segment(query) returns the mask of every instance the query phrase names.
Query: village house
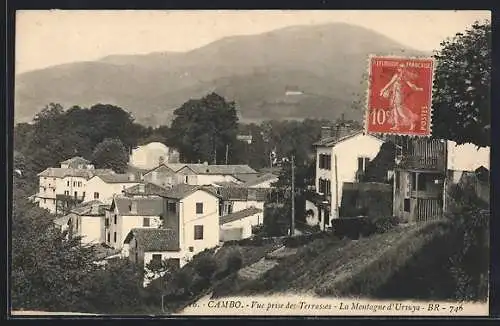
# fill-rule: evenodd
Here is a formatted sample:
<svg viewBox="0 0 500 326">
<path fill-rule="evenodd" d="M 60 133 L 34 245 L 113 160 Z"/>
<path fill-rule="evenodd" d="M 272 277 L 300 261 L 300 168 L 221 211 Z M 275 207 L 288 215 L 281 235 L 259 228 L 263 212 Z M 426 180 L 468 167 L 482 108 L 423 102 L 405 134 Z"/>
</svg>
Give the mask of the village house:
<svg viewBox="0 0 500 326">
<path fill-rule="evenodd" d="M 61 222 L 66 220 L 70 237 L 81 237 L 82 244 L 99 244 L 104 242 L 104 222 L 105 212 L 108 206 L 97 200 L 80 204 L 80 205 L 71 210 L 70 214 L 60 218 Z"/>
<path fill-rule="evenodd" d="M 163 275 L 155 275 L 145 268 L 151 265 L 160 266 L 163 262 L 167 262 L 174 268 L 180 268 L 182 262 L 188 259 L 182 256 L 183 252 L 180 247 L 179 235 L 173 229 L 159 228 L 133 228 L 128 234 L 125 240 L 125 243 L 129 249 L 128 259 L 140 268 L 144 269 L 145 273 L 143 286 L 147 286 L 154 276 L 158 277 Z"/>
<path fill-rule="evenodd" d="M 176 172 L 178 171 L 173 169 L 179 168 L 175 166 L 170 166 L 167 164 L 161 164 L 150 170 L 146 172 L 143 176 L 143 181 L 155 184 L 164 187 L 170 187 L 175 184 L 179 183 L 178 178 Z M 183 166 L 179 167 L 182 168 Z"/>
<path fill-rule="evenodd" d="M 471 144 L 458 145 L 454 142 L 437 139 L 413 139 L 403 138 L 400 145 L 402 149 L 396 158 L 396 165 L 394 181 L 393 214 L 409 222 L 416 222 L 427 221 L 441 218 L 444 212 L 448 211 L 448 189 L 452 186 L 459 183 L 464 174 L 473 172 L 482 166 L 489 166 L 489 148 L 478 149 Z"/>
<path fill-rule="evenodd" d="M 234 240 L 239 240 L 248 238 L 253 235 L 253 227 L 258 226 L 263 224 L 263 209 L 250 206 L 251 207 L 221 216 L 219 217 L 220 230 L 220 241 L 222 242 Z"/>
<path fill-rule="evenodd" d="M 84 201 L 99 200 L 107 204 L 110 204 L 115 194 L 121 194 L 123 190 L 130 187 L 141 183 L 136 173 L 131 173 L 119 174 L 113 173 L 115 174 L 102 174 L 94 176 L 87 181 Z"/>
<path fill-rule="evenodd" d="M 334 133 L 330 127 L 324 127 L 322 130 L 321 140 L 315 143 L 316 153 L 316 157 L 315 190 L 307 193 L 306 210 L 308 212 L 308 223 L 319 225 L 322 230 L 331 226 L 331 220 L 339 217 L 339 209 L 342 199 L 342 191 L 344 183 L 358 182 L 363 174 L 369 162 L 375 158 L 384 142 L 382 139 L 365 133 L 361 130 L 351 130 L 348 125 L 339 124 Z"/>
<path fill-rule="evenodd" d="M 139 146 L 133 149 L 129 161 L 132 166 L 143 169 L 151 169 L 155 167 L 160 164 L 167 163 L 174 163 L 178 162 L 179 154 L 177 150 L 170 148 L 163 144 L 159 142 L 152 142 L 145 145 Z"/>
<path fill-rule="evenodd" d="M 128 197 L 121 195 L 115 195 L 112 200 L 109 210 L 106 211 L 104 225 L 105 243 L 116 249 L 123 249 L 126 255 L 128 250 L 123 245 L 127 234 L 134 228 L 142 227 L 147 228 L 158 228 L 161 224 L 161 217 L 163 210 L 163 199 L 160 197 Z"/>
<path fill-rule="evenodd" d="M 191 185 L 210 185 L 217 182 L 231 182 L 240 183 L 235 175 L 246 175 L 255 176 L 259 173 L 247 165 L 210 165 L 206 162 L 205 164 L 187 165 L 176 172 L 183 178 L 183 183 Z"/>
<path fill-rule="evenodd" d="M 42 208 L 46 209 L 53 214 L 67 214 L 71 208 L 84 201 L 86 194 L 86 187 L 88 180 L 97 175 L 114 174 L 113 170 L 107 169 L 95 169 L 93 165 L 87 160 L 80 157 L 75 157 L 68 160 L 61 162 L 59 168 L 54 168 L 50 167 L 38 174 L 39 180 L 39 190 L 33 197 L 34 201 Z"/>
</svg>

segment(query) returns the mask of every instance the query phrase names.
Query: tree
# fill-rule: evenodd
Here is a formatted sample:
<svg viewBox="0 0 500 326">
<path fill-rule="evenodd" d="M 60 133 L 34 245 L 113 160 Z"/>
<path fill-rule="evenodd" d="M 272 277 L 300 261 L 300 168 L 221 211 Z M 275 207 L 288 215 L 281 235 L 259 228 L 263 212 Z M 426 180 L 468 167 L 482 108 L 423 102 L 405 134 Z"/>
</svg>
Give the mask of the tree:
<svg viewBox="0 0 500 326">
<path fill-rule="evenodd" d="M 95 164 L 96 168 L 107 168 L 111 169 L 117 173 L 123 173 L 126 171 L 129 159 L 128 153 L 120 139 L 114 139 L 106 139 L 97 145 L 93 152 L 92 157 L 92 162 Z"/>
<path fill-rule="evenodd" d="M 46 211 L 28 202 L 24 197 L 23 192 L 19 193 L 14 189 L 12 224 L 12 259 L 11 296 L 13 309 L 31 309 L 55 311 L 84 311 L 86 307 L 83 298 L 85 294 L 82 284 L 85 284 L 85 278 L 97 268 L 93 261 L 95 251 L 93 247 L 80 246 L 80 238 L 67 239 L 66 234 L 55 228 L 52 216 Z"/>
<path fill-rule="evenodd" d="M 376 157 L 367 165 L 366 170 L 362 177 L 362 182 L 373 182 L 386 183 L 388 182 L 387 175 L 388 171 L 393 169 L 395 165 L 394 158 L 396 154 L 396 145 L 392 142 L 388 141 L 388 142 L 383 143 Z"/>
<path fill-rule="evenodd" d="M 214 92 L 202 98 L 194 100 L 190 100 L 174 111 L 175 118 L 172 123 L 169 143 L 178 148 L 182 160 L 189 162 L 194 162 L 203 161 L 220 163 L 225 162 L 226 145 L 232 148 L 236 143 L 236 137 L 238 125 L 238 119 L 234 102 L 229 102 Z M 230 160 L 234 160 L 231 156 Z"/>
<path fill-rule="evenodd" d="M 490 84 L 491 62 L 491 22 L 482 23 L 476 22 L 464 33 L 458 33 L 454 38 L 446 40 L 441 43 L 441 50 L 435 53 L 436 65 L 434 81 L 433 104 L 433 136 L 455 141 L 459 144 L 470 142 L 480 147 L 490 146 L 491 142 L 490 134 L 491 130 Z"/>
<path fill-rule="evenodd" d="M 209 281 L 215 272 L 217 268 L 217 266 L 216 262 L 214 258 L 210 256 L 201 256 L 196 262 L 194 267 L 199 276 L 203 279 L 207 281 Z"/>
</svg>

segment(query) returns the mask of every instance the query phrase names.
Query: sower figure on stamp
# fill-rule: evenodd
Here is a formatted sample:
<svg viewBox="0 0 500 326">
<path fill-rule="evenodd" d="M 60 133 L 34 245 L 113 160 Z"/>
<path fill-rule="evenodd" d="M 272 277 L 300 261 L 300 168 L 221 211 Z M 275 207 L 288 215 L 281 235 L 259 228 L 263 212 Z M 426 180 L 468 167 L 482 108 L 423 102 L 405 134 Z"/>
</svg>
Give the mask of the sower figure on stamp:
<svg viewBox="0 0 500 326">
<path fill-rule="evenodd" d="M 410 108 L 406 106 L 405 99 L 408 95 L 405 91 L 405 84 L 415 91 L 421 91 L 424 89 L 417 86 L 410 81 L 410 79 L 415 79 L 417 75 L 406 70 L 401 63 L 398 67 L 396 72 L 388 83 L 384 86 L 380 92 L 380 96 L 390 99 L 390 107 L 391 109 L 389 117 L 389 121 L 393 123 L 391 130 L 399 129 L 400 125 L 406 126 L 410 125 L 410 130 L 414 130 L 416 121 L 418 120 L 418 115 L 412 112 Z"/>
</svg>

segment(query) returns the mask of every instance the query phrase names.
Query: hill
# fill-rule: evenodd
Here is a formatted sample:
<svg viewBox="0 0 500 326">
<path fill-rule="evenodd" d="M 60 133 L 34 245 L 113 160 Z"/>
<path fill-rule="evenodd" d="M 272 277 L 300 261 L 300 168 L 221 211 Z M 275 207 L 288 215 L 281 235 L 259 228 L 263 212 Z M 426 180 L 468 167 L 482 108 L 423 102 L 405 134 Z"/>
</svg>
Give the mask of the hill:
<svg viewBox="0 0 500 326">
<path fill-rule="evenodd" d="M 215 91 L 228 98 L 237 102 L 241 118 L 254 120 L 274 118 L 280 119 L 325 118 L 336 118 L 345 112 L 347 118 L 362 119 L 362 110 L 351 110 L 351 104 L 358 94 L 365 94 L 361 81 L 366 70 L 368 54 L 403 55 L 420 55 L 425 54 L 403 46 L 384 36 L 366 28 L 340 23 L 311 26 L 293 26 L 257 35 L 235 36 L 224 38 L 197 49 L 182 53 L 172 52 L 131 55 L 110 56 L 98 61 L 72 63 L 24 73 L 17 76 L 15 97 L 16 105 L 15 118 L 16 122 L 28 121 L 49 102 L 58 102 L 65 106 L 76 105 L 87 106 L 98 103 L 108 103 L 118 105 L 131 111 L 139 122 L 148 124 L 169 123 L 173 110 L 189 99 L 200 97 L 211 91 Z M 287 89 L 299 90 L 298 95 L 284 95 Z"/>
<path fill-rule="evenodd" d="M 450 274 L 446 271 L 449 252 L 454 250 L 448 245 L 450 237 L 449 228 L 447 222 L 433 222 L 423 225 L 411 225 L 397 228 L 389 232 L 375 235 L 355 241 L 341 240 L 331 237 L 316 240 L 298 249 L 297 253 L 279 260 L 279 264 L 266 272 L 260 278 L 253 280 L 247 280 L 235 276 L 214 290 L 213 297 L 257 295 L 271 295 L 279 293 L 304 293 L 312 295 L 342 297 L 360 297 L 382 299 L 390 298 L 436 300 L 449 299 L 455 289 Z M 431 250 L 436 255 L 428 255 Z"/>
</svg>

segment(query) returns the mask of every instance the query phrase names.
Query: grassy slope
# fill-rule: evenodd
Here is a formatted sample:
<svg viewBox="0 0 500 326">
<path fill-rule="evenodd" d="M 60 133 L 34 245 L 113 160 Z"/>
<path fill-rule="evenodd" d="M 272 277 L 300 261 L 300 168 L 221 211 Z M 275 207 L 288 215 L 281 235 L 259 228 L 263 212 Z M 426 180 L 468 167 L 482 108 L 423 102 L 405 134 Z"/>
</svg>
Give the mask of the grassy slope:
<svg viewBox="0 0 500 326">
<path fill-rule="evenodd" d="M 429 241 L 435 236 L 442 233 L 442 223 L 433 223 L 426 225 L 401 227 L 385 234 L 380 234 L 354 241 L 331 238 L 316 240 L 306 246 L 300 248 L 297 254 L 284 260 L 276 267 L 268 272 L 260 280 L 244 282 L 234 277 L 219 286 L 213 296 L 267 294 L 289 292 L 297 292 L 324 295 L 356 296 L 362 291 L 363 295 L 377 295 L 376 290 L 390 278 L 392 274 L 400 268 Z"/>
</svg>

